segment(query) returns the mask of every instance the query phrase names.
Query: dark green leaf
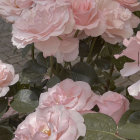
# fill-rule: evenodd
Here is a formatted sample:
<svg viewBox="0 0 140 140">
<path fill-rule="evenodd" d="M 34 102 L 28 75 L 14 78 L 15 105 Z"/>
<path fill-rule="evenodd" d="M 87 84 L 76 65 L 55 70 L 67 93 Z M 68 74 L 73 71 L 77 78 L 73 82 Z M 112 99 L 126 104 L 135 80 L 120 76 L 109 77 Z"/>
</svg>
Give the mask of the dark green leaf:
<svg viewBox="0 0 140 140">
<path fill-rule="evenodd" d="M 51 88 L 52 87 L 61 81 L 57 76 L 55 76 L 50 79 L 48 81 L 46 86 L 48 87 L 46 88 Z"/>
<path fill-rule="evenodd" d="M 138 100 L 134 99 L 130 104 L 130 109 L 135 111 L 139 111 L 140 109 L 140 100 Z"/>
<path fill-rule="evenodd" d="M 49 68 L 50 64 L 50 60 L 49 57 L 45 58 L 43 57 L 43 53 L 42 52 L 38 54 L 36 60 L 37 58 L 37 63 L 44 67 Z"/>
<path fill-rule="evenodd" d="M 79 78 L 78 79 L 80 78 L 81 81 L 83 81 L 87 82 L 88 80 L 88 83 L 93 84 L 93 83 L 98 81 L 98 78 L 96 73 L 93 67 L 85 63 L 80 62 L 78 63 L 77 64 L 73 66 L 72 70 L 72 74 L 76 74 L 74 75 L 78 78 L 75 78 L 75 79 Z M 83 76 L 83 80 L 82 78 Z"/>
<path fill-rule="evenodd" d="M 8 99 L 2 98 L 0 98 L 0 119 L 5 112 L 6 112 L 8 103 Z"/>
<path fill-rule="evenodd" d="M 140 124 L 140 111 L 136 111 L 138 112 L 135 112 L 129 116 L 129 121 L 136 124 Z"/>
<path fill-rule="evenodd" d="M 34 44 L 33 43 L 28 45 L 24 48 L 22 48 L 22 57 L 25 57 L 31 49 L 33 45 L 34 47 Z"/>
<path fill-rule="evenodd" d="M 33 112 L 38 105 L 38 98 L 36 94 L 32 91 L 27 89 L 22 89 L 24 90 L 20 90 L 14 97 L 14 99 L 11 104 L 12 108 L 20 113 L 28 113 Z"/>
<path fill-rule="evenodd" d="M 123 68 L 125 63 L 128 62 L 133 62 L 133 60 L 125 56 L 123 56 L 121 57 L 117 59 L 115 59 L 114 57 L 113 62 L 117 70 L 119 71 Z"/>
<path fill-rule="evenodd" d="M 13 136 L 13 135 L 9 127 L 1 126 L 0 127 L 0 140 L 11 140 Z"/>
<path fill-rule="evenodd" d="M 88 44 L 84 41 L 80 41 L 79 48 L 79 56 L 82 57 L 87 57 L 89 53 L 89 48 L 90 48 Z"/>
<path fill-rule="evenodd" d="M 22 73 L 21 82 L 25 84 L 32 83 L 34 83 L 41 82 L 47 70 L 48 69 L 44 67 L 37 63 L 36 61 L 31 60 L 27 62 L 24 66 Z"/>
</svg>

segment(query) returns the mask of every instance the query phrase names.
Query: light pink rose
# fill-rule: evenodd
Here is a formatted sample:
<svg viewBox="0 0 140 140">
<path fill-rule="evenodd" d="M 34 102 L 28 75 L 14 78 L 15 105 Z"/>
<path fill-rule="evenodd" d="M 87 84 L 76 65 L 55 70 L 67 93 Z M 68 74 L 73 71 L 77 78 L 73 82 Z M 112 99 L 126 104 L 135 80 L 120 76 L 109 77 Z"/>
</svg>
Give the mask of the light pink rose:
<svg viewBox="0 0 140 140">
<path fill-rule="evenodd" d="M 61 37 L 61 39 L 57 37 L 51 37 L 51 38 L 45 41 L 40 42 L 36 42 L 35 45 L 35 47 L 39 50 L 43 52 L 44 57 L 51 56 L 55 56 L 57 60 L 58 63 L 62 63 L 64 61 L 69 62 L 74 60 L 78 57 L 79 51 L 79 40 L 76 38 L 69 38 Z"/>
<path fill-rule="evenodd" d="M 83 122 L 84 122 L 84 119 L 83 118 L 78 112 L 70 110 L 66 110 L 63 106 L 52 106 L 54 107 L 42 110 L 37 110 L 37 112 L 30 114 L 18 127 L 15 133 L 15 138 L 12 140 L 77 140 L 79 136 L 85 136 L 86 130 L 86 128 Z"/>
<path fill-rule="evenodd" d="M 15 75 L 14 67 L 12 65 L 3 63 L 0 61 L 0 97 L 1 97 L 5 96 L 8 91 L 9 91 L 9 87 L 8 86 L 15 84 L 19 79 L 19 75 L 17 74 Z"/>
<path fill-rule="evenodd" d="M 104 17 L 105 19 L 106 17 L 106 25 L 107 27 L 105 32 L 102 36 L 105 41 L 110 43 L 112 44 L 116 44 L 118 42 L 122 42 L 123 40 L 123 39 L 131 37 L 133 34 L 133 28 L 136 28 L 139 23 L 140 23 L 140 19 L 132 14 L 132 12 L 127 9 L 123 7 L 117 2 L 113 0 L 101 0 L 99 1 L 98 2 L 98 6 L 100 10 L 101 10 Z"/>
<path fill-rule="evenodd" d="M 124 55 L 134 60 L 134 62 L 126 63 L 125 62 L 124 68 L 120 71 L 122 76 L 129 76 L 133 74 L 134 74 L 140 70 L 140 32 L 138 32 L 136 36 L 137 37 L 131 37 L 128 41 L 126 38 L 123 43 L 126 47 L 126 48 L 122 53 L 120 56 L 123 56 Z"/>
<path fill-rule="evenodd" d="M 128 90 L 129 94 L 135 98 L 140 100 L 140 80 L 138 81 L 132 85 L 128 87 Z"/>
<path fill-rule="evenodd" d="M 123 6 L 134 12 L 135 11 L 139 11 L 140 9 L 140 4 L 139 0 L 115 0 L 117 1 Z"/>
<path fill-rule="evenodd" d="M 33 42 L 45 41 L 47 40 L 51 37 L 55 37 L 63 34 L 67 34 L 72 32 L 74 24 L 74 21 L 71 9 L 70 10 L 70 5 L 66 4 L 68 3 L 61 5 L 65 2 L 60 1 L 62 2 L 60 3 L 55 2 L 54 4 L 47 4 L 45 5 L 41 4 L 37 4 L 31 9 L 27 10 L 23 12 L 20 18 L 18 18 L 13 26 L 13 37 L 12 39 L 13 45 L 17 46 L 17 48 L 23 48 L 28 44 L 32 43 Z"/>
<path fill-rule="evenodd" d="M 108 92 L 107 92 L 101 96 L 97 99 L 97 104 L 99 108 L 99 112 L 102 113 L 103 113 L 112 117 L 116 123 L 118 123 L 123 114 L 129 109 L 129 102 L 123 95 L 110 91 Z"/>
<path fill-rule="evenodd" d="M 40 97 L 39 104 L 39 108 L 44 108 L 59 104 L 59 105 L 63 105 L 68 109 L 75 110 L 81 113 L 82 112 L 90 111 L 96 104 L 94 101 L 96 100 L 96 96 L 92 91 L 90 87 L 87 83 L 80 81 L 75 82 L 69 79 L 66 79 L 55 86 L 49 89 L 48 88 L 48 92 L 42 93 Z"/>
<path fill-rule="evenodd" d="M 22 11 L 24 11 L 22 10 L 28 8 L 33 4 L 32 0 L 0 0 L 0 15 L 4 17 L 5 19 L 6 17 L 6 20 L 10 22 L 14 22 L 17 18 L 18 17 L 20 16 Z"/>
<path fill-rule="evenodd" d="M 84 30 L 87 35 L 92 36 L 98 36 L 104 33 L 104 32 L 106 28 L 105 22 L 104 18 L 101 13 L 98 9 L 97 5 L 96 0 L 71 0 L 72 2 L 72 8 L 74 16 L 74 18 L 76 23 L 75 24 L 75 29 L 82 30 Z"/>
</svg>

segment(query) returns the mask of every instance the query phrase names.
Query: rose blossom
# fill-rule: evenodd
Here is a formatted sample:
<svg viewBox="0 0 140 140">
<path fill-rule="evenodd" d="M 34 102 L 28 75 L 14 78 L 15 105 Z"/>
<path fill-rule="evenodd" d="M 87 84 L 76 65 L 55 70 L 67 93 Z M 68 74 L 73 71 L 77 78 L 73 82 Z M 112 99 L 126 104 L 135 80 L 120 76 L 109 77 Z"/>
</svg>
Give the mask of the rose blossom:
<svg viewBox="0 0 140 140">
<path fill-rule="evenodd" d="M 33 3 L 32 0 L 0 0 L 0 15 L 2 15 L 5 19 L 6 17 L 6 20 L 10 22 L 14 22 L 17 18 L 18 17 L 19 17 L 23 9 L 29 8 Z"/>
<path fill-rule="evenodd" d="M 135 98 L 140 100 L 140 80 L 138 81 L 132 85 L 128 87 L 128 90 L 129 94 Z"/>
<path fill-rule="evenodd" d="M 125 8 L 121 6 L 118 2 L 111 0 L 99 0 L 98 2 L 97 0 L 98 6 L 98 7 L 102 12 L 103 15 L 106 20 L 106 30 L 104 34 L 102 36 L 105 41 L 111 43 L 111 44 L 115 44 L 115 43 L 123 41 L 123 39 L 131 37 L 133 34 L 133 28 L 136 28 L 139 23 L 140 23 L 140 19 L 132 14 L 132 12 Z"/>
<path fill-rule="evenodd" d="M 12 65 L 3 63 L 0 61 L 0 97 L 5 96 L 8 91 L 9 91 L 9 87 L 8 86 L 15 84 L 19 79 L 19 75 L 17 74 L 15 75 L 14 67 Z"/>
<path fill-rule="evenodd" d="M 84 119 L 83 118 L 78 112 L 70 110 L 66 110 L 63 106 L 54 106 L 51 108 L 41 110 L 37 110 L 37 112 L 30 114 L 18 127 L 15 133 L 15 138 L 12 140 L 77 140 L 79 136 L 85 136 L 86 130 L 86 128 L 83 122 L 84 122 Z"/>
<path fill-rule="evenodd" d="M 22 17 L 18 18 L 13 26 L 13 35 L 12 42 L 14 43 L 12 44 L 17 46 L 17 48 L 23 48 L 28 44 L 35 42 L 44 41 L 48 40 L 51 37 L 58 36 L 63 34 L 67 34 L 72 32 L 74 24 L 74 20 L 72 14 L 72 12 L 68 3 L 64 3 L 63 0 L 59 3 L 56 1 L 53 5 L 51 2 L 45 5 L 43 4 L 36 4 L 32 9 L 24 11 L 21 16 Z"/>
<path fill-rule="evenodd" d="M 97 104 L 99 108 L 99 112 L 102 113 L 103 113 L 110 116 L 114 119 L 116 123 L 118 123 L 121 117 L 129 108 L 129 102 L 123 95 L 110 91 L 105 93 L 97 99 L 96 104 Z"/>
<path fill-rule="evenodd" d="M 140 32 L 137 32 L 137 33 L 136 37 L 131 37 L 129 40 L 125 39 L 123 43 L 126 47 L 126 48 L 122 53 L 120 56 L 123 56 L 124 55 L 134 60 L 134 62 L 125 63 L 124 68 L 120 71 L 122 76 L 128 76 L 133 74 L 139 71 L 140 69 L 139 62 L 140 64 Z"/>
<path fill-rule="evenodd" d="M 51 37 L 51 38 L 45 41 L 40 42 L 36 42 L 35 45 L 35 47 L 39 50 L 43 52 L 44 57 L 51 56 L 53 55 L 54 56 L 57 58 L 57 62 L 60 63 L 62 63 L 64 61 L 69 62 L 74 60 L 78 57 L 79 51 L 79 40 L 75 38 L 66 38 L 62 37 L 60 40 L 58 37 Z"/>
<path fill-rule="evenodd" d="M 87 35 L 92 36 L 98 36 L 104 33 L 105 29 L 106 29 L 105 22 L 105 21 L 102 15 L 98 9 L 97 5 L 96 0 L 72 0 L 72 8 L 74 16 L 75 22 L 76 22 L 75 25 L 75 29 L 82 30 L 84 30 Z"/>
<path fill-rule="evenodd" d="M 48 92 L 42 93 L 40 97 L 39 104 L 39 108 L 43 108 L 50 107 L 57 104 L 62 105 L 63 105 L 68 109 L 75 110 L 79 112 L 83 112 L 90 111 L 96 104 L 94 101 L 96 100 L 96 96 L 92 91 L 90 87 L 86 82 L 78 81 L 75 82 L 70 79 L 67 79 L 59 83 L 55 86 L 49 89 L 48 88 Z"/>
<path fill-rule="evenodd" d="M 139 0 L 115 0 L 117 1 L 123 6 L 131 10 L 132 11 L 139 11 L 140 9 L 140 4 Z"/>
</svg>

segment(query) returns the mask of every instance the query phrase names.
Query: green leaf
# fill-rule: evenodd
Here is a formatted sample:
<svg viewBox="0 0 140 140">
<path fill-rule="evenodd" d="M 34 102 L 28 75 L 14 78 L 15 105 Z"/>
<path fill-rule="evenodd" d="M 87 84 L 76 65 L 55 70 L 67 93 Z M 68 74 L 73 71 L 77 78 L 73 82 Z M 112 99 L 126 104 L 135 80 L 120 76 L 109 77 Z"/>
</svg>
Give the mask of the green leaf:
<svg viewBox="0 0 140 140">
<path fill-rule="evenodd" d="M 96 65 L 101 69 L 105 69 L 106 70 L 110 69 L 111 63 L 110 58 L 104 57 L 106 58 L 100 58 L 96 60 L 95 61 Z"/>
<path fill-rule="evenodd" d="M 82 139 L 85 140 L 123 140 L 125 139 L 121 138 L 118 136 L 116 134 L 117 127 L 115 122 L 114 122 L 112 118 L 106 115 L 98 113 L 91 113 L 93 114 L 88 114 L 84 115 L 85 122 L 87 131 L 86 134 L 86 136 Z"/>
<path fill-rule="evenodd" d="M 48 81 L 46 86 L 48 87 L 46 88 L 50 88 L 54 86 L 58 83 L 62 81 L 56 76 L 55 76 L 50 79 Z"/>
<path fill-rule="evenodd" d="M 49 57 L 45 58 L 43 57 L 43 53 L 42 52 L 38 54 L 36 60 L 37 58 L 37 63 L 44 67 L 49 68 L 50 64 L 50 60 Z"/>
<path fill-rule="evenodd" d="M 118 128 L 118 131 L 119 135 L 127 139 L 133 139 L 140 140 L 140 125 L 131 123 L 129 122 L 126 123 L 126 124 Z"/>
<path fill-rule="evenodd" d="M 22 57 L 25 57 L 31 49 L 34 44 L 33 43 L 26 46 L 26 47 L 21 49 L 22 51 Z"/>
<path fill-rule="evenodd" d="M 140 124 L 140 111 L 136 111 L 138 112 L 135 112 L 129 116 L 129 120 L 131 123 Z"/>
<path fill-rule="evenodd" d="M 136 124 L 132 122 L 136 121 L 139 121 L 139 118 L 137 118 L 138 116 L 136 117 L 135 115 L 135 120 L 134 121 L 134 115 L 133 117 L 132 119 L 132 115 L 131 117 L 132 113 L 133 115 L 135 114 L 136 115 L 134 112 L 135 111 L 130 110 L 126 112 L 122 117 L 119 123 L 118 128 L 118 134 L 122 137 L 126 138 L 127 139 L 133 139 L 140 140 L 140 132 L 139 134 L 140 130 L 140 124 Z M 131 120 L 131 123 L 130 121 Z M 133 121 L 132 120 L 133 119 Z"/>
<path fill-rule="evenodd" d="M 88 56 L 90 47 L 89 46 L 85 41 L 80 41 L 79 48 L 79 56 L 82 57 L 87 57 Z"/>
<path fill-rule="evenodd" d="M 117 70 L 119 71 L 123 68 L 125 63 L 128 62 L 135 62 L 133 60 L 125 56 L 121 56 L 123 57 L 118 57 L 120 58 L 116 59 L 114 57 L 113 62 Z"/>
<path fill-rule="evenodd" d="M 24 90 L 20 90 L 14 97 L 14 99 L 11 104 L 11 105 L 13 109 L 20 113 L 28 113 L 33 112 L 38 105 L 38 98 L 36 94 L 32 91 L 27 89 L 22 89 Z"/>
<path fill-rule="evenodd" d="M 2 98 L 0 98 L 0 119 L 5 112 L 6 112 L 8 103 L 8 99 Z"/>
<path fill-rule="evenodd" d="M 76 64 L 75 64 L 72 69 L 71 75 L 72 76 L 70 77 L 75 79 L 72 80 L 79 80 L 87 82 L 87 80 L 89 84 L 93 84 L 93 83 L 98 81 L 98 78 L 96 73 L 93 67 L 85 63 L 80 62 Z M 75 76 L 75 78 L 74 78 L 73 73 Z"/>
<path fill-rule="evenodd" d="M 139 111 L 140 109 L 140 100 L 138 100 L 134 99 L 130 104 L 130 109 L 135 111 Z"/>
<path fill-rule="evenodd" d="M 1 126 L 0 127 L 0 140 L 11 140 L 13 136 L 12 132 L 9 127 Z"/>
<path fill-rule="evenodd" d="M 44 67 L 37 63 L 37 61 L 36 61 L 31 60 L 29 61 L 25 64 L 23 69 L 22 74 L 21 82 L 25 84 L 32 83 L 34 83 L 41 82 L 47 70 L 48 69 Z"/>
</svg>

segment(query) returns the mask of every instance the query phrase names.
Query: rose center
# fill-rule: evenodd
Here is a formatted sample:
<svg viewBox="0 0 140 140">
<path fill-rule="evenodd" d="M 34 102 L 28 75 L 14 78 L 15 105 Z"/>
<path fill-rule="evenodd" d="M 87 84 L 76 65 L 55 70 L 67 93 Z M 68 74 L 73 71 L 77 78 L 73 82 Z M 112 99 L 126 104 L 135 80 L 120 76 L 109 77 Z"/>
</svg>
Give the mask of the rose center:
<svg viewBox="0 0 140 140">
<path fill-rule="evenodd" d="M 43 129 L 42 133 L 43 133 L 49 136 L 51 135 L 51 130 L 49 129 Z"/>
</svg>

